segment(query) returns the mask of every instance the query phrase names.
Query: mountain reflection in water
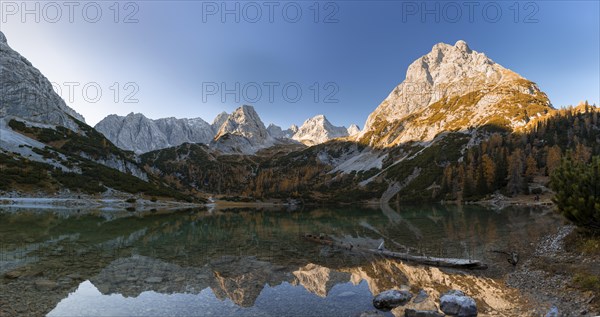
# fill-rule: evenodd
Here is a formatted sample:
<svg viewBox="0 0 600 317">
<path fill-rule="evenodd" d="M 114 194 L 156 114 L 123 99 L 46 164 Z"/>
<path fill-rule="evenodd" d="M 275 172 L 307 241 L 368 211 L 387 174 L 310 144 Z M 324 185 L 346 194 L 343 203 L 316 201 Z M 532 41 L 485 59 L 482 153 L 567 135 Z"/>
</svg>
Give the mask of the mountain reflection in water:
<svg viewBox="0 0 600 317">
<path fill-rule="evenodd" d="M 191 315 L 198 316 L 217 315 L 266 316 L 285 315 L 308 316 L 353 316 L 372 309 L 372 295 L 390 288 L 408 287 L 415 292 L 422 288 L 434 296 L 450 288 L 458 288 L 475 297 L 482 313 L 493 311 L 506 316 L 519 312 L 519 296 L 496 279 L 509 265 L 487 250 L 494 249 L 524 248 L 525 241 L 534 241 L 559 221 L 541 209 L 508 208 L 498 212 L 475 206 L 459 207 L 424 205 L 404 208 L 396 213 L 403 221 L 393 222 L 379 210 L 347 207 L 340 209 L 318 209 L 298 211 L 246 209 L 208 212 L 201 210 L 136 213 L 121 212 L 30 211 L 0 211 L 0 273 L 4 275 L 0 288 L 0 307 L 15 314 L 61 316 L 68 315 Z M 384 239 L 388 249 L 402 251 L 405 246 L 412 252 L 438 256 L 474 258 L 490 263 L 489 271 L 471 274 L 418 266 L 313 244 L 299 238 L 304 232 L 321 233 L 354 243 L 375 244 Z M 425 238 L 417 239 L 407 225 L 417 228 Z M 402 310 L 393 310 L 394 315 L 404 315 Z"/>
</svg>

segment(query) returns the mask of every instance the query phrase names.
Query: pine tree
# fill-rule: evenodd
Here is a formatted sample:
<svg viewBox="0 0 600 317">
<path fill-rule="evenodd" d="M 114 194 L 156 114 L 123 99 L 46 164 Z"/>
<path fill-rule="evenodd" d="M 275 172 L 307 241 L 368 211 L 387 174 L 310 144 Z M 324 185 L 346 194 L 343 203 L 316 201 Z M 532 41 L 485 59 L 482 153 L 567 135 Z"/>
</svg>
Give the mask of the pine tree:
<svg viewBox="0 0 600 317">
<path fill-rule="evenodd" d="M 453 177 L 453 169 L 452 165 L 448 164 L 444 169 L 442 182 L 441 193 L 444 194 L 450 194 L 446 196 L 452 196 L 451 193 L 452 189 L 452 184 L 454 180 Z"/>
<path fill-rule="evenodd" d="M 585 164 L 571 159 L 568 155 L 562 162 L 552 175 L 552 180 L 551 184 L 556 193 L 554 200 L 560 212 L 568 219 L 572 221 L 579 226 L 595 230 L 600 232 L 600 157 L 595 156 L 590 164 Z"/>
<path fill-rule="evenodd" d="M 527 182 L 531 182 L 535 176 L 536 176 L 538 171 L 537 166 L 537 162 L 533 155 L 531 154 L 527 157 L 525 165 L 525 177 Z"/>
<path fill-rule="evenodd" d="M 507 190 L 509 194 L 514 195 L 518 194 L 522 192 L 525 184 L 525 179 L 523 176 L 525 162 L 523 153 L 521 149 L 517 148 L 509 157 L 508 178 Z"/>
<path fill-rule="evenodd" d="M 492 189 L 494 187 L 495 179 L 496 167 L 494 162 L 490 157 L 489 155 L 485 154 L 482 157 L 481 161 L 481 165 L 483 170 L 483 178 L 485 179 L 485 183 L 488 189 Z"/>
<path fill-rule="evenodd" d="M 575 151 L 571 154 L 573 160 L 581 163 L 585 163 L 589 162 L 590 159 L 592 154 L 590 148 L 586 146 L 581 143 L 578 143 L 575 148 Z"/>
<path fill-rule="evenodd" d="M 507 148 L 501 148 L 496 158 L 495 181 L 494 188 L 501 188 L 505 187 L 508 173 L 507 152 Z"/>
<path fill-rule="evenodd" d="M 471 198 L 475 193 L 475 172 L 472 164 L 467 164 L 465 167 L 464 177 L 463 184 L 462 192 L 463 194 L 463 198 Z"/>
<path fill-rule="evenodd" d="M 547 150 L 546 167 L 547 174 L 548 176 L 552 175 L 553 171 L 561 164 L 562 152 L 559 146 L 555 145 L 551 147 Z"/>
<path fill-rule="evenodd" d="M 456 194 L 457 198 L 459 198 L 458 194 L 460 191 L 461 195 L 460 199 L 462 200 L 464 196 L 463 188 L 464 188 L 465 177 L 465 173 L 464 164 L 459 164 L 456 169 L 456 174 L 454 178 L 453 189 L 453 193 Z"/>
<path fill-rule="evenodd" d="M 484 173 L 484 168 L 482 164 L 480 164 L 477 169 L 476 174 L 476 183 L 475 194 L 479 196 L 480 195 L 485 195 L 489 191 L 488 187 Z"/>
</svg>

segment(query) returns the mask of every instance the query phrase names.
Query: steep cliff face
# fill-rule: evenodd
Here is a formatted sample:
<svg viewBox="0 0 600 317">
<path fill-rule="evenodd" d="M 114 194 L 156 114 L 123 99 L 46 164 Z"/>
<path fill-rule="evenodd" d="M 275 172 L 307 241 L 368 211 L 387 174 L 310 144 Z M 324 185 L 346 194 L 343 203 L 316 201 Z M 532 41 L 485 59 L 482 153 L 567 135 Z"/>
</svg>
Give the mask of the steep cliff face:
<svg viewBox="0 0 600 317">
<path fill-rule="evenodd" d="M 267 130 L 270 136 L 274 138 L 286 138 L 287 136 L 280 126 L 278 126 L 274 124 L 269 124 L 269 127 L 268 125 Z"/>
<path fill-rule="evenodd" d="M 442 43 L 436 44 L 429 53 L 418 59 L 409 66 L 405 80 L 393 90 L 368 118 L 364 128 L 356 139 L 375 147 L 388 147 L 411 141 L 430 141 L 440 132 L 466 130 L 473 127 L 492 126 L 509 130 L 523 126 L 531 119 L 545 114 L 553 109 L 546 95 L 532 82 L 494 62 L 484 54 L 471 50 L 464 41 L 458 41 L 454 46 Z"/>
<path fill-rule="evenodd" d="M 55 93 L 49 80 L 24 57 L 10 47 L 4 34 L 0 31 L 0 118 L 8 115 L 21 118 L 32 122 L 63 126 L 74 131 L 79 131 L 79 125 L 74 120 L 85 121 L 83 117 L 65 104 L 59 95 Z"/>
<path fill-rule="evenodd" d="M 96 125 L 95 129 L 103 134 L 116 145 L 120 148 L 133 151 L 137 153 L 144 153 L 155 150 L 179 145 L 185 143 L 201 143 L 208 144 L 213 138 L 215 133 L 210 124 L 199 118 L 187 119 L 165 118 L 154 120 L 147 118 L 142 114 L 131 113 L 124 117 L 115 115 L 110 115 L 105 118 Z"/>
<path fill-rule="evenodd" d="M 194 143 L 201 143 L 208 144 L 213 138 L 215 133 L 210 124 L 205 121 L 201 118 L 181 119 L 172 118 L 166 118 L 155 120 L 159 128 L 165 135 L 171 146 L 182 144 L 187 142 Z"/>
<path fill-rule="evenodd" d="M 131 113 L 124 117 L 115 115 L 109 115 L 98 123 L 94 128 L 98 131 L 103 134 L 117 146 L 123 149 L 130 150 L 138 153 L 142 153 L 157 149 L 168 147 L 168 141 L 165 136 L 160 130 L 154 121 L 151 120 L 140 114 Z"/>
</svg>

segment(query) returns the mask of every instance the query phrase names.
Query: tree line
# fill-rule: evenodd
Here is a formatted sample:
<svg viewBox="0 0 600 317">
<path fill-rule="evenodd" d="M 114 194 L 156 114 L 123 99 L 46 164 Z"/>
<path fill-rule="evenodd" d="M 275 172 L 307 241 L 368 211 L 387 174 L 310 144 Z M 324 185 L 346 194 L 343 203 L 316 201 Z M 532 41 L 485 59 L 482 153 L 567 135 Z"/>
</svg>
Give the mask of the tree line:
<svg viewBox="0 0 600 317">
<path fill-rule="evenodd" d="M 563 158 L 583 164 L 590 162 L 593 155 L 600 155 L 600 126 L 598 121 L 599 109 L 586 103 L 577 106 L 558 110 L 552 114 L 529 122 L 522 130 L 511 133 L 495 132 L 477 145 L 467 149 L 463 159 L 449 164 L 445 167 L 438 197 L 447 200 L 475 200 L 496 192 L 511 196 L 522 194 L 538 194 L 541 189 L 536 184 L 547 185 L 553 172 L 560 166 Z"/>
</svg>

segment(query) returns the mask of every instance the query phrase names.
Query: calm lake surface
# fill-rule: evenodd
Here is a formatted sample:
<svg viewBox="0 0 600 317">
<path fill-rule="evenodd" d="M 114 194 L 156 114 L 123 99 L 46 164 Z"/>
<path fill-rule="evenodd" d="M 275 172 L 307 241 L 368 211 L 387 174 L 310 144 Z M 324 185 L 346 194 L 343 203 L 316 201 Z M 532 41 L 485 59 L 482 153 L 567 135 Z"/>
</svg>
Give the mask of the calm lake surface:
<svg viewBox="0 0 600 317">
<path fill-rule="evenodd" d="M 510 208 L 497 211 L 477 206 L 424 205 L 398 208 L 394 211 L 347 207 L 343 208 L 263 209 L 156 211 L 152 212 L 0 209 L 0 315 L 97 316 L 355 316 L 372 310 L 372 295 L 384 290 L 403 285 L 415 292 L 422 288 L 432 295 L 456 287 L 471 293 L 482 311 L 514 313 L 517 294 L 503 290 L 495 276 L 511 268 L 503 257 L 488 250 L 523 250 L 532 242 L 557 226 L 560 219 L 544 209 Z M 355 244 L 377 247 L 383 239 L 387 249 L 436 256 L 479 259 L 491 265 L 488 271 L 471 274 L 418 266 L 316 244 L 299 238 L 304 233 L 323 234 Z"/>
</svg>

